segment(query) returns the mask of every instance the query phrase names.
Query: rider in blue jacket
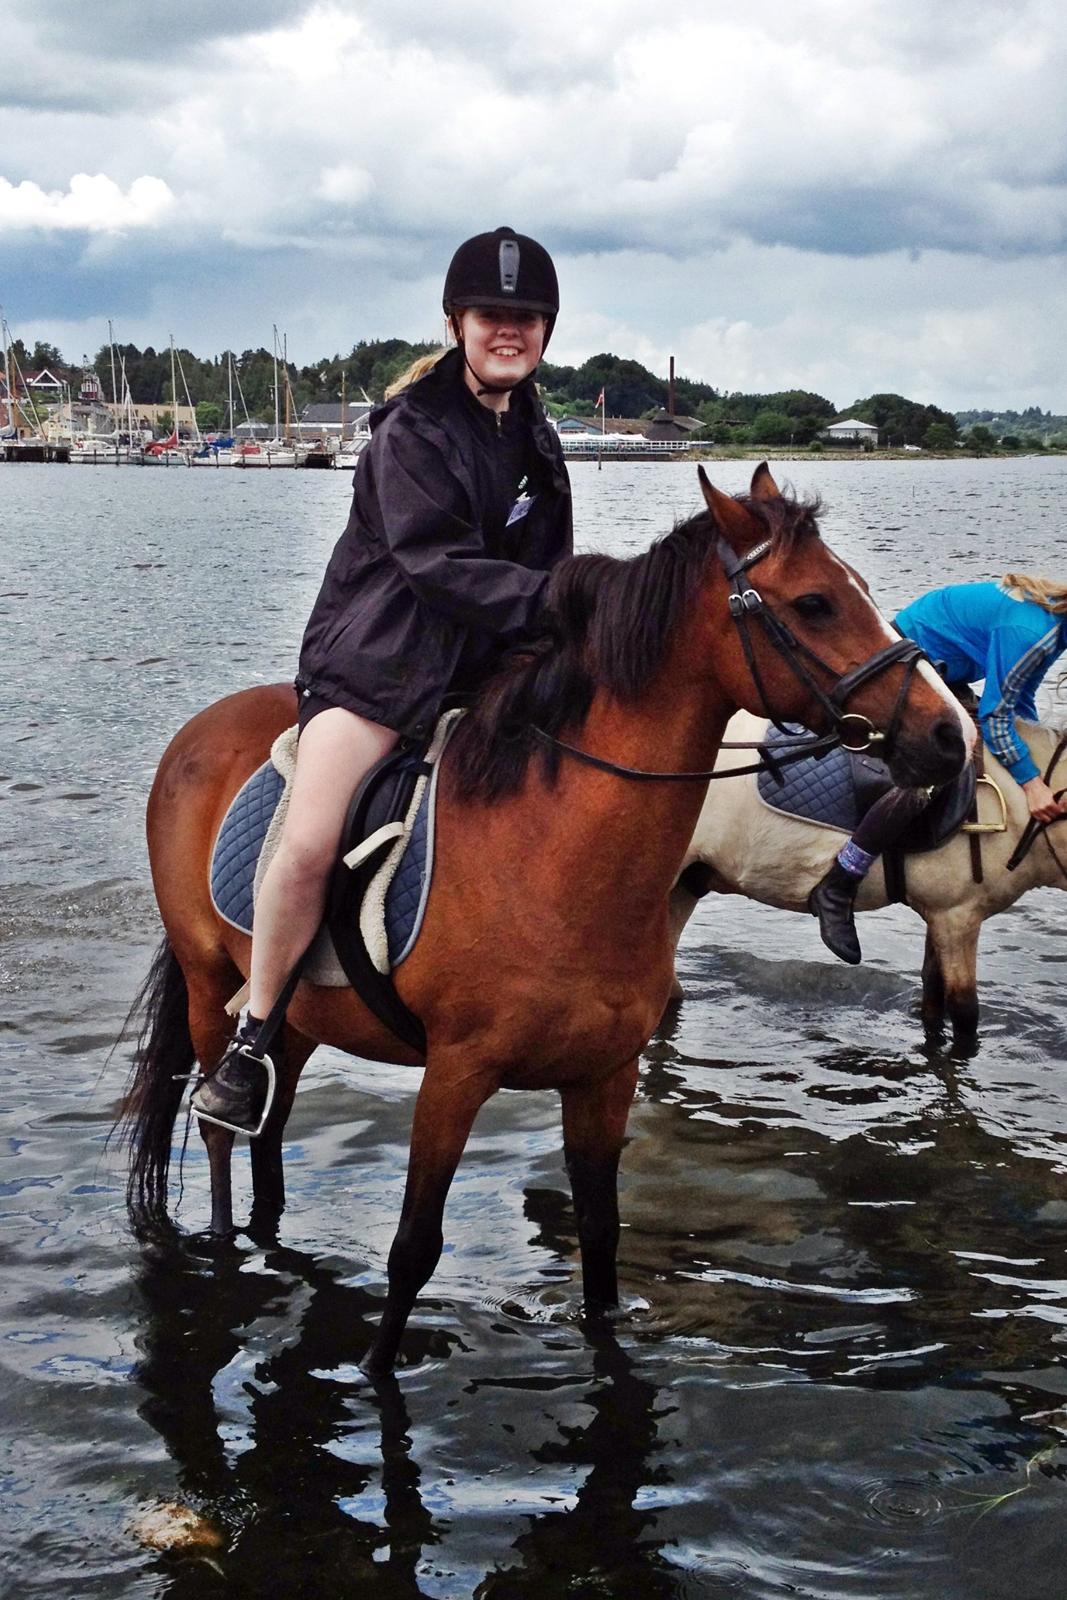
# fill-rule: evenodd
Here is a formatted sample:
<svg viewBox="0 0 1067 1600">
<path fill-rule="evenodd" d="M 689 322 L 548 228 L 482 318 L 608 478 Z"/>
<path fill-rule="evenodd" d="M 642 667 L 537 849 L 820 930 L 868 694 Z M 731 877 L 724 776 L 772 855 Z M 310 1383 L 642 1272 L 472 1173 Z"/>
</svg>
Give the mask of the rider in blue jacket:
<svg viewBox="0 0 1067 1600">
<path fill-rule="evenodd" d="M 1035 692 L 1054 662 L 1067 650 L 1067 585 L 1011 572 L 999 584 L 990 582 L 946 586 L 922 596 L 899 613 L 894 621 L 902 634 L 915 640 L 955 687 L 985 681 L 976 715 L 986 746 L 1024 791 L 1031 816 L 1044 823 L 1067 813 L 1067 807 L 1054 798 L 1015 727 L 1017 717 L 1037 721 Z M 930 801 L 932 791 L 895 788 L 875 803 L 809 898 L 809 909 L 818 917 L 822 941 L 843 960 L 854 965 L 862 959 L 854 918 L 856 889 L 875 859 L 894 843 Z"/>
</svg>

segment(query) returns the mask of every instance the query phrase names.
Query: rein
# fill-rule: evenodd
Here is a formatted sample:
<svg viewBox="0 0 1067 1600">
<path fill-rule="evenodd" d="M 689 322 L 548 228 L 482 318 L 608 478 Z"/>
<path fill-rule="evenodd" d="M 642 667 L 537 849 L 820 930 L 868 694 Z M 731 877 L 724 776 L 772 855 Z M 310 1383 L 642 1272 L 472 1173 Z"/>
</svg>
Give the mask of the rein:
<svg viewBox="0 0 1067 1600">
<path fill-rule="evenodd" d="M 1045 841 L 1062 875 L 1067 879 L 1067 868 L 1052 843 L 1047 831 L 1055 822 L 1067 820 L 1063 817 L 1053 818 L 1051 822 L 1041 822 L 1031 816 L 1022 834 L 1006 865 L 1009 871 L 1015 870 L 1027 856 L 1039 836 L 1044 836 Z M 1049 787 L 1052 774 L 1061 756 L 1067 748 L 1067 731 L 1060 735 L 1044 774 L 1044 780 Z M 1063 789 L 1054 792 L 1054 799 L 1060 800 L 1067 790 Z"/>
<path fill-rule="evenodd" d="M 928 659 L 918 643 L 903 637 L 878 651 L 866 661 L 839 678 L 828 695 L 808 669 L 803 656 L 833 677 L 833 669 L 790 631 L 745 579 L 745 573 L 771 551 L 772 540 L 765 540 L 740 559 L 719 533 L 715 550 L 732 590 L 727 601 L 740 638 L 745 659 L 765 713 L 792 748 L 773 758 L 759 741 L 726 741 L 718 748 L 760 751 L 760 761 L 736 769 L 675 772 L 631 768 L 599 757 L 559 739 L 533 723 L 528 730 L 545 745 L 590 766 L 632 781 L 700 782 L 770 771 L 780 780 L 779 768 L 822 755 L 839 745 L 856 754 L 880 745 L 890 748 L 897 732 L 912 680 L 921 662 Z M 767 693 L 758 669 L 749 632 L 749 622 L 758 620 L 775 649 L 828 715 L 834 729 L 822 735 L 794 735 L 770 709 Z M 904 677 L 886 732 L 877 731 L 866 715 L 841 709 L 849 695 L 897 661 L 905 665 Z M 854 723 L 861 742 L 850 743 L 844 733 Z"/>
<path fill-rule="evenodd" d="M 541 742 L 585 764 L 630 780 L 645 781 L 704 781 L 744 775 L 781 768 L 811 757 L 821 756 L 837 746 L 840 741 L 837 732 L 812 737 L 799 736 L 789 741 L 797 748 L 772 758 L 765 752 L 762 744 L 753 741 L 720 743 L 720 749 L 761 750 L 762 758 L 759 762 L 727 770 L 661 771 L 632 768 L 606 760 L 556 738 L 532 723 L 528 730 Z"/>
</svg>

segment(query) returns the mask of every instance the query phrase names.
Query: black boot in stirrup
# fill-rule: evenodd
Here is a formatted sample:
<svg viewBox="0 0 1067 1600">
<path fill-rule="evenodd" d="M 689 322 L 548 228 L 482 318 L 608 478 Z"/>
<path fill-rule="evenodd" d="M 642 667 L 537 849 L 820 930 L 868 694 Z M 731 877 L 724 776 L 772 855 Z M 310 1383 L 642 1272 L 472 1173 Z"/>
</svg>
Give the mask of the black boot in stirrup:
<svg viewBox="0 0 1067 1600">
<path fill-rule="evenodd" d="M 261 1133 L 273 1101 L 276 1081 L 274 1065 L 269 1055 L 253 1055 L 251 1047 L 258 1030 L 246 1027 L 241 1029 L 212 1074 L 200 1082 L 192 1097 L 192 1109 L 201 1120 L 221 1126 L 231 1131 L 255 1137 Z"/>
<path fill-rule="evenodd" d="M 854 902 L 860 880 L 851 874 L 836 859 L 829 871 L 809 895 L 808 904 L 809 911 L 818 918 L 820 935 L 824 944 L 841 960 L 851 965 L 860 964 L 862 957 L 854 917 Z"/>
</svg>

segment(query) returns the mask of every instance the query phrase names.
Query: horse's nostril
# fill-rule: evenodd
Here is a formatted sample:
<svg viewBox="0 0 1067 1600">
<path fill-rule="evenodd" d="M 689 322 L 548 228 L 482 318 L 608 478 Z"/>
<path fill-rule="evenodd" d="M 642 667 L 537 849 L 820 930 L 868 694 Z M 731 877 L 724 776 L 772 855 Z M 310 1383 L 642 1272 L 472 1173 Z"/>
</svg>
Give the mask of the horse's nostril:
<svg viewBox="0 0 1067 1600">
<path fill-rule="evenodd" d="M 942 754 L 955 759 L 962 765 L 966 750 L 962 731 L 957 721 L 946 718 L 938 722 L 932 733 L 932 740 Z"/>
</svg>

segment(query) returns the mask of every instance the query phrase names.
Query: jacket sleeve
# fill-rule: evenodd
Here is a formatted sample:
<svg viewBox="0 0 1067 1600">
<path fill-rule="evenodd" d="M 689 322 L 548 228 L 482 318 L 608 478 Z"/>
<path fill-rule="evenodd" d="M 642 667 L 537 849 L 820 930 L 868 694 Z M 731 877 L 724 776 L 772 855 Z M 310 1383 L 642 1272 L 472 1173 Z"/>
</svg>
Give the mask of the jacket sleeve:
<svg viewBox="0 0 1067 1600">
<path fill-rule="evenodd" d="M 532 632 L 547 583 L 547 573 L 486 554 L 483 533 L 466 493 L 433 445 L 406 431 L 389 430 L 376 463 L 376 490 L 382 533 L 398 569 L 415 593 L 430 607 L 464 625 L 473 626 L 503 637 Z"/>
<path fill-rule="evenodd" d="M 1014 727 L 1017 715 L 1034 717 L 1033 693 L 1036 685 L 1057 653 L 1058 624 L 1044 637 L 1035 641 L 1032 636 L 1015 629 L 1001 628 L 993 630 L 987 654 L 985 684 L 979 704 L 979 720 L 987 746 L 1017 782 L 1024 783 L 1039 775 L 1039 769 Z"/>
</svg>

